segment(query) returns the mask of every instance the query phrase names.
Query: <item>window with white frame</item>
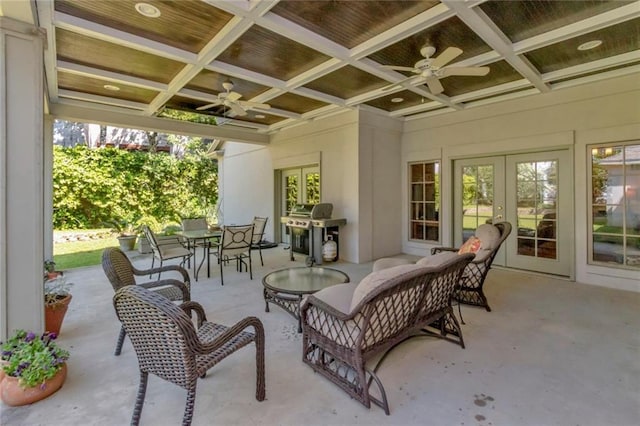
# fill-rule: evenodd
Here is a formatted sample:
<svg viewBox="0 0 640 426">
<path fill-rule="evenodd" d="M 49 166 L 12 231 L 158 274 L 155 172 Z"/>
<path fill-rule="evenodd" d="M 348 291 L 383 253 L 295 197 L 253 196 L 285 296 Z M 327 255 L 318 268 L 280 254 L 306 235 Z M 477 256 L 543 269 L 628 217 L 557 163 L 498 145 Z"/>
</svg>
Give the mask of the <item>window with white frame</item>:
<svg viewBox="0 0 640 426">
<path fill-rule="evenodd" d="M 591 202 L 591 216 L 589 234 L 591 243 L 590 248 L 589 263 L 633 269 L 640 269 L 640 144 L 636 143 L 590 146 Z"/>
<path fill-rule="evenodd" d="M 439 184 L 439 162 L 435 161 L 429 162 L 409 163 L 410 218 L 409 223 L 409 239 L 421 241 L 439 241 L 439 205 L 440 201 Z"/>
</svg>

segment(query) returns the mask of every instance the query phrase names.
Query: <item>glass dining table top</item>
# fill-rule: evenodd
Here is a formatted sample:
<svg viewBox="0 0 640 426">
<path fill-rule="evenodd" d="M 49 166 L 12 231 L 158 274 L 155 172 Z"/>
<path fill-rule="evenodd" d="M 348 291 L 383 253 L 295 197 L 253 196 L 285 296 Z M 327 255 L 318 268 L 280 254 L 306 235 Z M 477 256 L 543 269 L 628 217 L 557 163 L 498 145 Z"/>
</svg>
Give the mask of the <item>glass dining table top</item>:
<svg viewBox="0 0 640 426">
<path fill-rule="evenodd" d="M 199 230 L 179 231 L 175 234 L 185 238 L 193 240 L 200 239 L 214 238 L 219 237 L 223 234 L 221 230 L 216 230 L 212 231 L 202 229 L 204 230 Z"/>
<path fill-rule="evenodd" d="M 270 273 L 263 278 L 263 285 L 267 288 L 273 291 L 292 294 L 309 294 L 314 293 L 324 288 L 343 283 L 348 283 L 350 280 L 347 274 L 341 271 L 331 268 L 315 266 L 317 267 L 298 267 L 283 269 Z"/>
</svg>

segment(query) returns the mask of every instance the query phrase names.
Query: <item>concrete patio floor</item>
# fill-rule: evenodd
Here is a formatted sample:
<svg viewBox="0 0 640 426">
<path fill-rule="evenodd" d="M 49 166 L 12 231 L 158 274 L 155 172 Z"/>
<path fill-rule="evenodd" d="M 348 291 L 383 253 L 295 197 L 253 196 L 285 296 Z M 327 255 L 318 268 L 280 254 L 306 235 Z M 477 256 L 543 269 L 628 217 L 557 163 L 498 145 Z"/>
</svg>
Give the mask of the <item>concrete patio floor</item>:
<svg viewBox="0 0 640 426">
<path fill-rule="evenodd" d="M 369 410 L 301 362 L 301 338 L 293 318 L 277 306 L 265 313 L 261 280 L 269 271 L 293 266 L 282 246 L 263 251 L 266 266 L 254 263 L 254 279 L 230 266 L 225 268 L 225 286 L 220 285 L 218 266 L 212 267 L 212 278 L 192 282 L 192 299 L 203 305 L 210 320 L 230 325 L 248 315 L 259 317 L 264 323 L 266 335 L 266 401 L 255 401 L 255 353 L 252 345 L 225 359 L 198 383 L 193 425 L 604 425 L 640 425 L 640 295 L 506 270 L 492 269 L 485 287 L 493 312 L 463 306 L 465 349 L 437 338 L 411 338 L 389 356 L 379 372 L 390 402 L 390 417 L 375 405 Z M 75 283 L 72 302 L 58 343 L 71 350 L 69 373 L 63 388 L 51 397 L 30 406 L 12 408 L 1 404 L 1 425 L 124 425 L 130 423 L 138 382 L 137 358 L 127 338 L 121 357 L 113 356 L 119 326 L 111 301 L 113 292 L 100 266 L 67 271 L 68 279 Z M 187 391 L 155 377 L 150 377 L 141 425 L 175 425 L 181 422 Z M 329 265 L 346 272 L 356 282 L 371 271 L 371 263 L 358 265 L 341 262 Z M 136 267 L 149 268 L 149 255 L 134 258 Z M 295 266 L 302 266 L 303 256 L 298 255 Z"/>
</svg>

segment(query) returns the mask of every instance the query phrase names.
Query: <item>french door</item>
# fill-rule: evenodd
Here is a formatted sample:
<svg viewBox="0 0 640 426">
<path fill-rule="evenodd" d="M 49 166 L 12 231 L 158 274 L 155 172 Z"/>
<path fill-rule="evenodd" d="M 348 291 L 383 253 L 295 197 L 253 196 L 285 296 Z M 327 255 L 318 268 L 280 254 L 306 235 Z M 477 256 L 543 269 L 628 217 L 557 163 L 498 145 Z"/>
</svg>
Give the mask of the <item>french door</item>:
<svg viewBox="0 0 640 426">
<path fill-rule="evenodd" d="M 509 221 L 513 227 L 512 233 L 503 245 L 494 262 L 498 265 L 565 276 L 572 276 L 573 252 L 573 212 L 572 159 L 568 149 L 535 153 L 457 160 L 454 164 L 454 242 L 459 245 L 472 235 L 479 224 L 503 221 Z"/>
</svg>

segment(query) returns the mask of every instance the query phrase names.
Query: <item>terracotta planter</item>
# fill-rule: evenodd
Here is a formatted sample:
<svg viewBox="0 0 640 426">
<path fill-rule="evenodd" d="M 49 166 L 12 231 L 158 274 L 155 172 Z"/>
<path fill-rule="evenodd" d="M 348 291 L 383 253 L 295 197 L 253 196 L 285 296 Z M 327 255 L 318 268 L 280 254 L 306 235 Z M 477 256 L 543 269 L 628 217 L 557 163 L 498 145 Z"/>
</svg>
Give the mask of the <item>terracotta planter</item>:
<svg viewBox="0 0 640 426">
<path fill-rule="evenodd" d="M 33 403 L 49 396 L 61 388 L 66 378 L 67 370 L 66 362 L 55 376 L 49 380 L 45 381 L 43 385 L 38 385 L 34 387 L 26 388 L 22 388 L 19 384 L 18 378 L 9 376 L 5 376 L 0 383 L 0 397 L 5 404 L 11 406 L 19 406 Z"/>
<path fill-rule="evenodd" d="M 72 298 L 71 293 L 55 303 L 45 305 L 45 330 L 50 332 L 54 332 L 59 335 L 63 320 L 66 313 L 68 309 L 68 306 Z"/>
</svg>

